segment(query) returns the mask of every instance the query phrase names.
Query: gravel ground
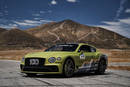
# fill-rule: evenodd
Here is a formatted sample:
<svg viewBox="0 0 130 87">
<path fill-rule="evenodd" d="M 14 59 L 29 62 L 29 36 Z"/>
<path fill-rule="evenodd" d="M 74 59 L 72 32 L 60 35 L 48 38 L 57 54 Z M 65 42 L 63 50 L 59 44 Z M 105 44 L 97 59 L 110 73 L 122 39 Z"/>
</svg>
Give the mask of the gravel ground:
<svg viewBox="0 0 130 87">
<path fill-rule="evenodd" d="M 39 75 L 35 77 L 26 77 L 26 75 L 20 73 L 19 67 L 19 63 L 18 61 L 6 60 L 0 60 L 0 87 L 33 87 L 54 87 L 52 86 L 57 87 L 57 86 L 60 87 L 62 86 L 67 87 L 100 87 L 130 87 L 130 71 L 114 70 L 107 70 L 105 74 L 103 75 L 98 75 L 90 74 L 86 73 L 82 74 L 81 73 L 75 74 L 75 76 L 71 78 L 63 78 L 62 76 L 58 75 Z M 114 65 L 115 65 L 115 63 L 111 64 Z M 127 63 L 126 64 L 127 66 Z"/>
</svg>

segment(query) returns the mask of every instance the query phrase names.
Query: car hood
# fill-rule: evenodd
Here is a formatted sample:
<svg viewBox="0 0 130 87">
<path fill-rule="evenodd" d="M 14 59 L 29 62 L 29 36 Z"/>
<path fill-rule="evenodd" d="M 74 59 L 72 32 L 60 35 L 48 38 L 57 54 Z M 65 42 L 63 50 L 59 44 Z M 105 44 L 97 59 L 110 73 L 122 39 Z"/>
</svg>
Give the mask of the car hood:
<svg viewBox="0 0 130 87">
<path fill-rule="evenodd" d="M 57 57 L 63 57 L 68 55 L 68 56 L 73 54 L 75 52 L 37 52 L 35 53 L 30 53 L 26 55 L 25 54 L 25 58 L 31 58 L 32 56 L 32 58 L 36 57 L 40 58 L 44 58 Z"/>
</svg>

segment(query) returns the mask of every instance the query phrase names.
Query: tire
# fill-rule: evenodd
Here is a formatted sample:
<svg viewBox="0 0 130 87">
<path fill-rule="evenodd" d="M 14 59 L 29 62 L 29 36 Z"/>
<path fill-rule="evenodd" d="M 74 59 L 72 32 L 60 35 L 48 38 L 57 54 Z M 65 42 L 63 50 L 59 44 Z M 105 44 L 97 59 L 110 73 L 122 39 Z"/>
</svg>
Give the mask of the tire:
<svg viewBox="0 0 130 87">
<path fill-rule="evenodd" d="M 63 75 L 66 77 L 72 77 L 74 74 L 75 69 L 75 65 L 72 59 L 68 59 L 64 62 L 63 69 Z"/>
<path fill-rule="evenodd" d="M 27 73 L 25 74 L 29 77 L 33 77 L 37 75 L 34 73 Z"/>
<path fill-rule="evenodd" d="M 95 74 L 104 74 L 106 69 L 106 61 L 103 59 L 102 59 L 99 61 L 98 68 L 95 72 Z"/>
</svg>

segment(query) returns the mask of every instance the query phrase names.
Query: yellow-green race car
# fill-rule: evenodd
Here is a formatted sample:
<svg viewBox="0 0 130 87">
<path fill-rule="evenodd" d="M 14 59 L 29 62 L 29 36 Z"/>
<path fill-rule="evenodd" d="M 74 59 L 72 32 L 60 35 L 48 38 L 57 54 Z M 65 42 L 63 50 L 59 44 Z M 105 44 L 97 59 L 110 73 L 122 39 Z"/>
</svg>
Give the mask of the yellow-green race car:
<svg viewBox="0 0 130 87">
<path fill-rule="evenodd" d="M 98 74 L 103 74 L 105 71 L 107 67 L 108 61 L 108 59 L 106 55 L 99 52 L 99 50 L 92 46 L 84 43 L 81 43 L 77 44 L 58 44 L 47 49 L 43 52 L 30 53 L 24 56 L 21 61 L 20 68 L 22 73 L 26 73 L 29 77 L 30 76 L 38 74 L 62 74 L 67 77 L 69 77 L 73 76 L 74 73 L 80 71 L 85 72 L 92 71 Z"/>
</svg>

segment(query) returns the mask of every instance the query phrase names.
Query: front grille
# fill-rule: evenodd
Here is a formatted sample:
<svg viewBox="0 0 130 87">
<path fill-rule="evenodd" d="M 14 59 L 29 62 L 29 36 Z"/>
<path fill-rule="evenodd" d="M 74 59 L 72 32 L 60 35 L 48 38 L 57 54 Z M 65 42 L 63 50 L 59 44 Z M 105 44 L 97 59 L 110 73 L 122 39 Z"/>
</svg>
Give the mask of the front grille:
<svg viewBox="0 0 130 87">
<path fill-rule="evenodd" d="M 36 66 L 23 66 L 23 71 L 27 71 L 38 72 L 58 72 L 59 70 L 57 66 L 40 66 L 42 67 Z"/>
<path fill-rule="evenodd" d="M 45 62 L 45 58 L 26 58 L 25 61 L 25 66 L 43 66 Z M 39 64 L 37 65 L 30 65 L 30 59 L 38 59 L 39 60 Z"/>
</svg>

